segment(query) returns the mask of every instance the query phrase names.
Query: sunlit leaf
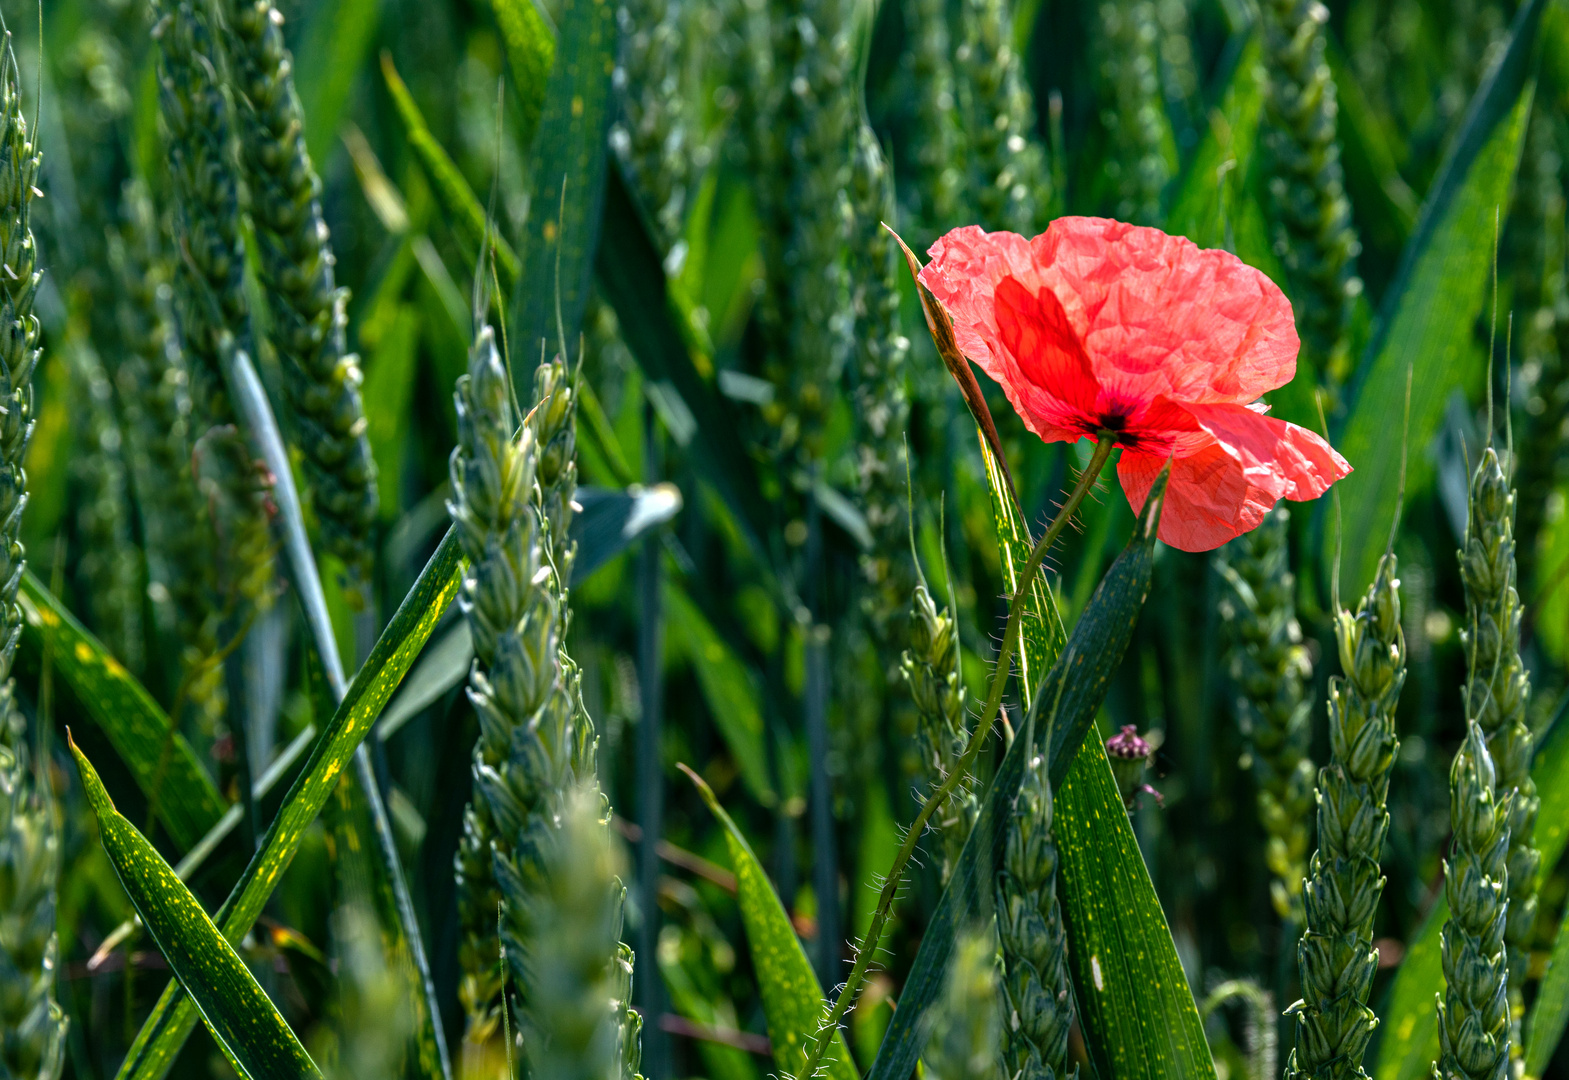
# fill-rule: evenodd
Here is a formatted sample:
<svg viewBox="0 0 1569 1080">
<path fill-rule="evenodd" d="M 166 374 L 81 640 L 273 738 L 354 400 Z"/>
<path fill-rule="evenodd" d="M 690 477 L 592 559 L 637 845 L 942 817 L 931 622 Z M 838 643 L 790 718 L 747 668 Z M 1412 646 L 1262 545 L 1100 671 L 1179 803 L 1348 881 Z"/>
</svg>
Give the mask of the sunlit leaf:
<svg viewBox="0 0 1569 1080">
<path fill-rule="evenodd" d="M 806 1063 L 806 1040 L 815 1030 L 822 1011 L 823 991 L 785 910 L 743 834 L 699 775 L 682 766 L 723 828 L 737 882 L 737 897 L 759 986 L 776 1064 L 784 1075 L 798 1076 Z M 835 1032 L 832 1045 L 823 1058 L 823 1073 L 832 1080 L 857 1080 L 858 1074 L 841 1033 Z"/>
<path fill-rule="evenodd" d="M 102 843 L 143 923 L 197 1010 L 239 1074 L 252 1080 L 288 1080 L 321 1077 L 315 1065 L 228 940 L 221 934 L 198 902 L 147 840 L 117 811 L 90 763 L 73 742 L 70 746 L 80 770 L 88 800 L 97 818 Z"/>
<path fill-rule="evenodd" d="M 248 932 L 294 856 L 298 846 L 373 723 L 421 649 L 459 586 L 462 559 L 457 539 L 449 532 L 355 677 L 331 721 L 326 726 L 257 851 L 215 919 L 230 942 L 237 942 Z M 129 1051 L 118 1077 L 148 1080 L 165 1076 L 196 1021 L 196 1011 L 173 983 L 164 992 Z"/>
<path fill-rule="evenodd" d="M 182 852 L 197 844 L 223 815 L 227 805 L 194 751 L 146 689 L 91 635 L 45 586 L 30 573 L 24 573 L 17 596 L 26 620 L 26 636 L 30 648 L 49 648 L 54 671 L 105 734 L 147 798 L 159 821 Z"/>
</svg>

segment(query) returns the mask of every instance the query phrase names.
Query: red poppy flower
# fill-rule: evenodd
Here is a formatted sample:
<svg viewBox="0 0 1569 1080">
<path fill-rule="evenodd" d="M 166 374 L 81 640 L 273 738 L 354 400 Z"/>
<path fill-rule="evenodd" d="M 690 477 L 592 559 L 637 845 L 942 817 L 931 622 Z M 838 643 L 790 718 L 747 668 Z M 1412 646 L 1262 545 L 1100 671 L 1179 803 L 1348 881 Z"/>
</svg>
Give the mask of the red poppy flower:
<svg viewBox="0 0 1569 1080">
<path fill-rule="evenodd" d="M 1136 512 L 1168 458 L 1175 459 L 1158 534 L 1162 542 L 1187 551 L 1209 550 L 1257 526 L 1278 499 L 1313 500 L 1351 469 L 1342 457 L 1314 432 L 1266 416 L 1258 396 L 1293 379 L 1299 343 L 1289 302 L 1267 276 L 1224 251 L 1200 249 L 1185 239 L 1107 219 L 1065 217 L 1035 239 L 968 226 L 939 238 L 919 279 L 949 311 L 959 348 L 999 383 L 1028 428 L 1046 441 L 1073 441 L 1109 430 L 1123 451 L 1117 470 L 1125 494 Z"/>
</svg>

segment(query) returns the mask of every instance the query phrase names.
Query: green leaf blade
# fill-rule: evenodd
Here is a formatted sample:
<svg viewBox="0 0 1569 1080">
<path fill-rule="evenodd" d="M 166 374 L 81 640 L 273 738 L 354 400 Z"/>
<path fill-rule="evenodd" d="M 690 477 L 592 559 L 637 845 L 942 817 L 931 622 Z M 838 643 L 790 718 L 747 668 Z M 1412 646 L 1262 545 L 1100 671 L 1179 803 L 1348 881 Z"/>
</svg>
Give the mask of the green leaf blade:
<svg viewBox="0 0 1569 1080">
<path fill-rule="evenodd" d="M 362 740 L 428 639 L 441 615 L 456 594 L 460 582 L 462 558 L 456 536 L 449 531 L 349 687 L 348 692 L 316 744 L 261 845 L 216 917 L 226 939 L 237 942 L 249 931 L 345 768 L 351 763 Z M 195 1010 L 177 986 L 170 984 L 139 1033 L 118 1073 L 119 1080 L 162 1080 L 196 1022 Z"/>
<path fill-rule="evenodd" d="M 1472 345 L 1472 324 L 1482 310 L 1493 257 L 1497 216 L 1509 205 L 1511 188 L 1523 146 L 1533 93 L 1529 64 L 1545 0 L 1534 0 L 1518 12 L 1509 49 L 1474 98 L 1465 123 L 1427 200 L 1395 281 L 1388 291 L 1339 442 L 1339 449 L 1356 471 L 1339 483 L 1343 510 L 1347 595 L 1358 595 L 1373 577 L 1395 514 L 1403 459 L 1408 498 L 1424 489 L 1433 476 L 1427 448 L 1439 427 L 1451 391 L 1475 385 L 1484 376 L 1483 357 Z M 1411 374 L 1408 455 L 1399 452 L 1408 370 Z"/>
<path fill-rule="evenodd" d="M 1088 754 L 1089 765 L 1079 765 L 1080 752 L 1131 637 L 1152 577 L 1155 530 L 1163 494 L 1153 490 L 1128 545 L 1105 576 L 1075 628 L 1063 653 L 1032 696 L 1054 703 L 1055 719 L 1037 718 L 1038 731 L 1050 727 L 1049 755 L 1052 784 L 1063 792 L 1056 800 L 1056 821 L 1077 816 L 1090 832 L 1089 850 L 1099 853 L 1126 894 L 1119 900 L 1128 910 L 1111 913 L 1106 933 L 1132 945 L 1127 960 L 1141 966 L 1132 1002 L 1119 995 L 1106 1006 L 1080 1017 L 1092 1049 L 1107 1035 L 1107 1017 L 1117 1021 L 1112 1033 L 1138 1029 L 1149 1064 L 1118 1059 L 1115 1071 L 1110 1053 L 1097 1053 L 1097 1064 L 1108 1063 L 1102 1077 L 1214 1076 L 1198 1016 L 1162 916 L 1155 922 L 1160 910 L 1136 847 L 1119 834 L 1112 842 L 1095 823 L 1109 815 L 1128 827 L 1119 797 L 1113 810 L 1082 794 L 1091 784 L 1064 785 L 1070 775 L 1093 777 L 1094 751 Z M 929 925 L 868 1080 L 907 1080 L 922 1049 L 924 1011 L 942 994 L 956 933 L 987 911 L 1027 753 L 1026 738 L 1019 737 L 1005 755 L 973 829 Z M 1077 878 L 1064 872 L 1057 887 L 1065 899 Z M 1075 992 L 1082 1001 L 1087 993 L 1075 966 Z M 1046 624 L 1031 618 L 1026 631 L 1040 633 Z M 1144 1019 L 1126 1017 L 1130 1006 L 1145 1009 Z M 1100 888 L 1100 882 L 1080 881 L 1078 889 Z M 1069 924 L 1070 948 L 1077 952 L 1073 926 Z M 1153 962 L 1159 978 L 1148 977 Z"/>
<path fill-rule="evenodd" d="M 737 896 L 757 977 L 776 1063 L 784 1075 L 799 1076 L 806 1062 L 806 1040 L 816 1029 L 823 1012 L 824 994 L 783 906 L 746 839 L 705 782 L 690 770 L 686 770 L 708 806 L 723 826 L 737 884 Z M 858 1080 L 858 1074 L 841 1033 L 835 1030 L 832 1046 L 823 1057 L 823 1072 L 832 1080 Z"/>
<path fill-rule="evenodd" d="M 48 649 L 55 672 L 70 687 L 134 777 L 162 825 L 182 851 L 191 849 L 222 818 L 227 806 L 195 752 L 150 694 L 30 571 L 23 574 L 18 596 L 30 641 Z"/>
<path fill-rule="evenodd" d="M 181 881 L 146 839 L 115 809 L 94 768 L 73 742 L 70 747 L 80 770 L 88 800 L 98 820 L 103 845 L 140 918 L 206 1024 L 242 1076 L 257 1080 L 319 1080 L 320 1072 L 237 953 Z"/>
</svg>

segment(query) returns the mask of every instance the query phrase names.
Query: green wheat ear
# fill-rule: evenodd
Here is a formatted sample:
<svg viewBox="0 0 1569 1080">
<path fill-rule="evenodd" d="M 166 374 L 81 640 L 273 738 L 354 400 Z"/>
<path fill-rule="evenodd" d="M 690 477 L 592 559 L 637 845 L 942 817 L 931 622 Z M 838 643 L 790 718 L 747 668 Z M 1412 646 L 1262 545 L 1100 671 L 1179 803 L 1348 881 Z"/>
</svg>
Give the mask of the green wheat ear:
<svg viewBox="0 0 1569 1080">
<path fill-rule="evenodd" d="M 1258 815 L 1267 835 L 1266 860 L 1272 875 L 1271 898 L 1278 915 L 1301 927 L 1303 918 L 1302 893 L 1310 835 L 1309 818 L 1313 803 L 1314 767 L 1307 751 L 1311 740 L 1310 703 L 1304 688 L 1312 682 L 1312 664 L 1294 613 L 1294 578 L 1289 569 L 1289 512 L 1278 506 L 1258 528 L 1235 539 L 1216 552 L 1215 567 L 1232 588 L 1219 605 L 1229 641 L 1227 662 L 1237 691 L 1237 718 L 1248 747 L 1257 784 Z"/>
<path fill-rule="evenodd" d="M 998 1051 L 1003 1035 L 1003 1020 L 1000 1016 L 996 958 L 996 940 L 989 925 L 960 931 L 950 961 L 945 993 L 923 1017 L 926 1041 L 921 1060 L 924 1073 L 933 1080 L 1002 1080 Z"/>
<path fill-rule="evenodd" d="M 1120 0 L 1094 5 L 1097 19 L 1095 53 L 1101 88 L 1101 121 L 1108 139 L 1106 172 L 1111 181 L 1113 217 L 1138 224 L 1155 225 L 1161 219 L 1160 197 L 1172 171 L 1165 152 L 1165 119 L 1158 81 L 1157 41 L 1160 33 L 1152 0 Z"/>
<path fill-rule="evenodd" d="M 283 363 L 285 387 L 297 443 L 301 448 L 309 498 L 321 524 L 324 544 L 350 568 L 352 601 L 365 603 L 373 556 L 370 533 L 379 505 L 376 474 L 359 387 L 362 380 L 356 357 L 346 348 L 346 290 L 336 288 L 333 252 L 321 205 L 321 184 L 306 148 L 303 113 L 294 85 L 291 57 L 282 39 L 281 18 L 271 0 L 224 0 L 224 41 L 234 83 L 242 153 L 259 256 L 259 266 L 272 314 L 271 339 Z"/>
<path fill-rule="evenodd" d="M 625 891 L 621 880 L 625 863 L 609 829 L 606 804 L 596 785 L 591 783 L 562 793 L 559 824 L 543 842 L 538 855 L 539 868 L 526 885 L 518 920 L 525 925 L 521 958 L 512 962 L 523 984 L 522 1037 L 531 1075 L 542 1080 L 638 1080 L 638 1037 L 642 1019 L 631 1011 L 632 965 L 630 949 L 620 942 Z"/>
<path fill-rule="evenodd" d="M 237 625 L 269 601 L 274 573 L 273 546 L 265 540 L 270 516 L 260 490 L 270 482 L 256 465 L 248 442 L 236 426 L 222 371 L 231 351 L 251 349 L 251 313 L 244 282 L 245 255 L 238 201 L 238 180 L 229 155 L 231 132 L 229 102 L 218 77 L 222 62 L 207 8 L 190 0 L 157 0 L 154 34 L 159 46 L 158 71 L 160 114 L 175 198 L 178 260 L 174 286 L 182 341 L 190 357 L 197 436 L 192 446 L 208 506 L 220 488 L 223 496 L 213 525 L 220 538 L 216 592 L 208 606 L 229 609 Z M 199 677 L 208 667 L 188 667 L 187 677 Z"/>
<path fill-rule="evenodd" d="M 913 160 L 912 174 L 900 177 L 908 183 L 908 191 L 901 194 L 927 235 L 934 235 L 954 226 L 967 164 L 961 150 L 961 136 L 955 94 L 956 82 L 946 0 L 903 0 L 904 23 L 911 40 L 902 59 L 902 72 L 913 97 L 911 129 L 908 136 Z"/>
<path fill-rule="evenodd" d="M 702 36 L 693 32 L 705 6 L 677 0 L 636 0 L 626 6 L 632 27 L 626 38 L 623 66 L 627 81 L 623 101 L 624 121 L 613 130 L 612 144 L 634 176 L 645 203 L 657 224 L 663 246 L 668 247 L 681 237 L 701 127 L 689 113 L 694 95 L 690 57 L 701 49 Z"/>
<path fill-rule="evenodd" d="M 1432 1071 L 1436 1080 L 1504 1080 L 1509 1074 L 1510 1042 L 1509 973 L 1504 939 L 1508 912 L 1511 795 L 1497 796 L 1494 764 L 1476 720 L 1468 720 L 1468 735 L 1455 757 L 1451 770 L 1450 813 L 1453 841 L 1450 857 L 1445 863 L 1445 886 L 1451 914 L 1442 931 L 1442 953 L 1446 988 L 1437 1001 L 1441 1054 Z"/>
<path fill-rule="evenodd" d="M 80 452 L 73 456 L 71 472 L 79 493 L 77 512 L 80 554 L 76 562 L 78 581 L 93 626 L 112 654 L 139 677 L 145 668 L 143 609 L 142 557 L 133 537 L 129 481 L 122 430 L 115 413 L 112 388 L 102 362 L 85 335 L 78 331 L 71 334 L 63 349 L 71 375 L 73 415 L 79 418 L 83 439 Z"/>
<path fill-rule="evenodd" d="M 448 507 L 469 563 L 459 600 L 473 635 L 476 657 L 467 689 L 481 725 L 473 763 L 474 787 L 456 860 L 462 972 L 459 993 L 466 1011 L 465 1068 L 501 1056 L 495 1044 L 503 1021 L 503 977 L 493 959 L 503 947 L 522 1015 L 532 1008 L 528 969 L 531 905 L 547 869 L 542 859 L 555 837 L 565 799 L 580 786 L 597 784 L 597 738 L 578 691 L 579 673 L 564 648 L 569 613 L 567 589 L 576 548 L 569 532 L 576 488 L 574 389 L 559 358 L 540 365 L 532 405 L 522 423 L 512 406 L 511 385 L 490 327 L 483 326 L 471 346 L 468 371 L 456 389 L 459 439 L 450 463 L 453 497 Z M 624 1069 L 635 1072 L 638 1040 L 627 994 L 617 998 Z M 615 910 L 618 931 L 623 892 L 618 883 L 605 903 Z M 499 904 L 505 910 L 498 937 L 494 916 Z M 631 953 L 622 957 L 630 981 Z"/>
<path fill-rule="evenodd" d="M 1303 997 L 1286 1011 L 1296 1018 L 1296 1044 L 1285 1069 L 1286 1080 L 1344 1080 L 1367 1077 L 1361 1062 L 1377 1019 L 1365 1003 L 1379 957 L 1372 943 L 1373 926 L 1384 883 L 1379 861 L 1389 823 L 1387 800 L 1389 779 L 1398 747 L 1394 716 L 1406 671 L 1395 556 L 1386 553 L 1355 615 L 1341 609 L 1334 619 L 1342 676 L 1330 678 L 1328 707 L 1331 761 L 1317 773 L 1317 847 L 1303 891 L 1306 926 L 1297 950 Z"/>
<path fill-rule="evenodd" d="M 63 1069 L 67 1020 L 54 999 L 58 946 L 54 924 L 54 901 L 60 866 L 59 842 L 49 795 L 29 761 L 25 720 L 17 704 L 13 665 L 24 619 L 16 597 L 26 555 L 19 538 L 21 515 L 27 501 L 27 481 L 23 465 L 33 426 L 33 374 L 39 358 L 39 323 L 32 310 L 40 278 L 30 215 L 41 157 L 31 141 L 22 107 L 16 62 L 7 30 L 0 62 L 0 253 L 8 272 L 0 275 L 0 448 L 0 1071 L 25 1080 L 54 1080 Z"/>
<path fill-rule="evenodd" d="M 1522 992 L 1529 965 L 1530 940 L 1537 909 L 1537 871 L 1541 856 L 1531 842 L 1540 803 L 1530 771 L 1536 744 L 1526 719 L 1530 685 L 1519 651 L 1522 606 L 1515 586 L 1514 495 L 1503 461 L 1491 445 L 1483 451 L 1471 480 L 1466 542 L 1458 554 L 1467 607 L 1467 623 L 1462 639 L 1466 650 L 1468 675 L 1464 696 L 1467 717 L 1480 727 L 1496 770 L 1496 785 L 1502 802 L 1508 800 L 1508 911 L 1504 939 L 1507 949 L 1509 995 L 1517 1055 L 1524 1008 Z"/>
<path fill-rule="evenodd" d="M 223 710 L 222 671 L 204 662 L 218 651 L 219 614 L 211 601 L 217 590 L 215 540 L 192 473 L 193 424 L 190 375 L 173 323 L 170 265 L 163 251 L 155 208 L 143 183 L 127 183 L 121 197 L 122 224 L 109 241 L 110 262 L 118 285 L 116 315 L 123 345 L 115 377 L 148 566 L 155 612 L 162 630 L 177 639 L 182 670 L 195 676 L 186 691 L 201 730 L 212 733 Z"/>
<path fill-rule="evenodd" d="M 964 133 L 963 159 L 968 163 L 969 200 L 981 224 L 987 229 L 1004 229 L 1032 236 L 1051 214 L 1054 198 L 1042 148 L 1035 138 L 1035 108 L 1020 58 L 1013 48 L 1013 5 L 1007 0 L 962 0 L 960 19 L 961 39 L 955 53 L 956 95 Z"/>
<path fill-rule="evenodd" d="M 1275 232 L 1274 247 L 1286 270 L 1306 355 L 1324 385 L 1334 389 L 1349 373 L 1345 336 L 1352 301 L 1362 288 L 1353 270 L 1360 245 L 1351 219 L 1336 136 L 1335 85 L 1325 55 L 1325 7 L 1316 0 L 1264 0 L 1261 6 L 1264 45 L 1265 111 L 1260 141 L 1266 158 L 1268 205 Z"/>
<path fill-rule="evenodd" d="M 948 609 L 939 609 L 924 584 L 915 586 L 911 609 L 909 634 L 910 648 L 904 652 L 900 666 L 917 710 L 922 766 L 922 784 L 927 793 L 935 790 L 959 763 L 968 740 L 964 705 L 965 693 L 958 666 L 958 630 Z M 976 794 L 968 783 L 962 783 L 935 813 L 932 820 L 941 848 L 940 882 L 947 883 L 980 810 Z"/>
<path fill-rule="evenodd" d="M 1006 1038 L 1002 1058 L 1005 1074 L 1015 1080 L 1067 1080 L 1078 1076 L 1076 1065 L 1070 1072 L 1067 1065 L 1068 1037 L 1073 1018 L 1073 1003 L 1068 974 L 1065 930 L 1056 891 L 1057 851 L 1051 835 L 1053 803 L 1047 761 L 1039 755 L 1028 763 L 1010 825 L 1003 864 L 996 886 L 997 918 L 1003 965 L 1002 998 Z"/>
</svg>

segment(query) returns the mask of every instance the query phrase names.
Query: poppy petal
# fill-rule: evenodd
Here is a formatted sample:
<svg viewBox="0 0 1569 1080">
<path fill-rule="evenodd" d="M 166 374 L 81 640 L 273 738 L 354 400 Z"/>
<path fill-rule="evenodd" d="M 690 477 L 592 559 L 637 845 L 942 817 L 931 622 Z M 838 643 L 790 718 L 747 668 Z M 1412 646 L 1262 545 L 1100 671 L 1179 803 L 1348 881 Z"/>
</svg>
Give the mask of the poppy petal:
<svg viewBox="0 0 1569 1080">
<path fill-rule="evenodd" d="M 1267 276 L 1226 251 L 1201 249 L 1185 238 L 1104 218 L 1059 218 L 1029 245 L 1039 278 L 1055 294 L 1080 334 L 1098 382 L 1106 389 L 1138 400 L 1161 395 L 1185 403 L 1247 402 L 1292 380 L 1299 344 L 1289 300 Z"/>
<path fill-rule="evenodd" d="M 1244 406 L 1207 406 L 1191 408 L 1192 416 L 1210 437 L 1208 442 L 1175 459 L 1157 536 L 1170 546 L 1187 551 L 1208 551 L 1257 526 L 1281 497 L 1301 501 L 1318 497 L 1335 481 L 1352 471 L 1346 461 L 1316 434 L 1294 425 L 1261 415 Z M 1125 451 L 1119 462 L 1118 475 L 1130 505 L 1138 512 L 1166 459 L 1163 455 Z"/>
<path fill-rule="evenodd" d="M 1098 390 L 1088 360 L 1060 304 L 1049 290 L 1042 289 L 1037 297 L 1012 276 L 999 281 L 995 291 L 996 319 L 1002 344 L 1028 385 L 1017 388 L 1028 407 L 1059 427 L 1092 422 Z"/>
<path fill-rule="evenodd" d="M 1179 550 L 1195 552 L 1211 550 L 1260 524 L 1279 496 L 1250 482 L 1237 458 L 1218 442 L 1213 442 L 1196 453 L 1174 460 L 1157 533 L 1159 540 Z M 1153 483 L 1168 459 L 1163 456 L 1124 450 L 1118 465 L 1118 477 L 1134 513 L 1141 511 Z"/>
<path fill-rule="evenodd" d="M 1029 430 L 1045 441 L 1075 441 L 1083 434 L 1085 425 L 1075 414 L 1087 392 L 1079 377 L 1088 367 L 1078 368 L 1071 383 L 1060 387 L 1046 384 L 1060 366 L 1047 362 L 1034 368 L 1035 379 L 1027 376 L 1003 340 L 996 292 L 1001 281 L 1013 279 L 1020 291 L 1011 307 L 1012 325 L 1010 332 L 1026 336 L 1022 322 L 1033 332 L 1053 336 L 1071 328 L 1058 317 L 1026 318 L 1041 287 L 1031 259 L 1029 240 L 1009 232 L 988 233 L 977 226 L 966 226 L 947 233 L 929 250 L 933 260 L 920 272 L 919 280 L 950 313 L 959 349 L 1000 385 Z"/>
<path fill-rule="evenodd" d="M 1302 427 L 1257 413 L 1246 407 L 1219 405 L 1194 407 L 1189 410 L 1201 426 L 1223 444 L 1234 449 L 1250 473 L 1266 467 L 1278 478 L 1280 496 L 1295 501 L 1306 501 L 1319 497 L 1336 481 L 1349 474 L 1351 468 L 1344 458 L 1318 435 Z"/>
</svg>

